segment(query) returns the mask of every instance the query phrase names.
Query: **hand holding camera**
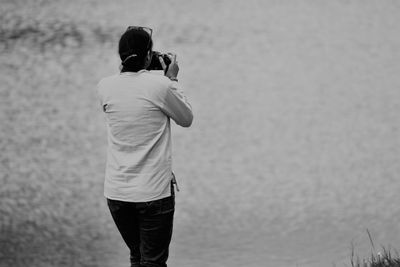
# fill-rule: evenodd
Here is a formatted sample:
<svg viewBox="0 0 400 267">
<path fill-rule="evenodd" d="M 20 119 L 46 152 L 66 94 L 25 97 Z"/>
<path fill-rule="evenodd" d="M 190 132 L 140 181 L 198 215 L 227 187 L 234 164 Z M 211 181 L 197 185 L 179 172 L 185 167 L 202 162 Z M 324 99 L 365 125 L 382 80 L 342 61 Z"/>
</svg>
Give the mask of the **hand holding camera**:
<svg viewBox="0 0 400 267">
<path fill-rule="evenodd" d="M 176 59 L 176 54 L 173 54 L 169 53 L 168 56 L 170 61 L 171 62 L 167 65 L 162 57 L 159 58 L 162 66 L 165 73 L 165 76 L 172 80 L 177 81 L 178 71 L 179 73 L 179 68 L 178 63 Z"/>
<path fill-rule="evenodd" d="M 164 72 L 165 76 L 172 80 L 173 80 L 177 81 L 177 77 L 179 70 L 179 68 L 178 63 L 176 59 L 176 54 L 169 53 L 167 54 L 163 54 L 159 52 L 155 51 L 152 51 L 152 57 L 150 65 L 146 68 L 149 70 L 164 70 Z"/>
</svg>

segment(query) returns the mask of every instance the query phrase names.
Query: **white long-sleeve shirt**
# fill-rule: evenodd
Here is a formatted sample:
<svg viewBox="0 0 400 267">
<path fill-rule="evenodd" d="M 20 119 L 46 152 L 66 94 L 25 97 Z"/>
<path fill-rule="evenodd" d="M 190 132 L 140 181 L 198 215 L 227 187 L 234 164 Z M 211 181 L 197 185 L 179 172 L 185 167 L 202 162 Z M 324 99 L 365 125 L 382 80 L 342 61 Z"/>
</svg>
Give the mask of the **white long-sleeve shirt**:
<svg viewBox="0 0 400 267">
<path fill-rule="evenodd" d="M 192 109 L 178 83 L 158 74 L 143 70 L 138 72 L 126 72 L 105 78 L 100 81 L 97 88 L 102 108 L 105 114 L 108 134 L 108 142 L 106 172 L 104 187 L 104 194 L 107 198 L 131 202 L 142 202 L 160 199 L 171 195 L 170 185 L 172 177 L 171 137 L 170 118 L 183 127 L 189 127 L 193 119 Z"/>
</svg>

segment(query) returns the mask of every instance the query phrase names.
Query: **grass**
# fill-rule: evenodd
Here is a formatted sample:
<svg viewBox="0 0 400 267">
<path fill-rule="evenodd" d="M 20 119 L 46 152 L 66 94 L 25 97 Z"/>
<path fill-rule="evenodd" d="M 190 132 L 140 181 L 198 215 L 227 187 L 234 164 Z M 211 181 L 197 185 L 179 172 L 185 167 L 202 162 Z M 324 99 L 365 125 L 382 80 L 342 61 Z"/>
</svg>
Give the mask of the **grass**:
<svg viewBox="0 0 400 267">
<path fill-rule="evenodd" d="M 360 259 L 360 257 L 355 255 L 354 250 L 354 246 L 352 243 L 351 264 L 352 267 L 400 267 L 400 257 L 399 253 L 395 250 L 395 255 L 392 254 L 392 249 L 381 246 L 382 251 L 377 251 L 369 230 L 367 228 L 367 232 L 371 245 L 372 249 L 371 254 L 369 258 Z"/>
</svg>

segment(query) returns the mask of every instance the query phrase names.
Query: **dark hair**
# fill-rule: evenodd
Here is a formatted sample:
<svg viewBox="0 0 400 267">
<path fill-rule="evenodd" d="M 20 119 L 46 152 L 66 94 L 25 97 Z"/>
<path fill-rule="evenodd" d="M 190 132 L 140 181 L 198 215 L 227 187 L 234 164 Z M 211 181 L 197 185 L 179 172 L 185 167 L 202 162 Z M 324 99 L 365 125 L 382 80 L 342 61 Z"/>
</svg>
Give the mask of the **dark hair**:
<svg viewBox="0 0 400 267">
<path fill-rule="evenodd" d="M 131 29 L 123 33 L 120 39 L 119 44 L 119 53 L 122 63 L 122 67 L 121 72 L 136 72 L 144 68 L 146 55 L 147 55 L 148 51 L 152 49 L 153 43 L 150 35 L 146 31 L 139 29 Z"/>
</svg>

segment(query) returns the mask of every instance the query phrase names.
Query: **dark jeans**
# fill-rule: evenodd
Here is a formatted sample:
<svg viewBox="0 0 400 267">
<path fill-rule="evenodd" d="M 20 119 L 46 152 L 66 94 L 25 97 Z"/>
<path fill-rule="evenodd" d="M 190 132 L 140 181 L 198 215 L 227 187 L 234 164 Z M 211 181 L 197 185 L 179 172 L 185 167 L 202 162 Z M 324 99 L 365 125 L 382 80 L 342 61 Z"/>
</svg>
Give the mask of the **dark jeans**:
<svg viewBox="0 0 400 267">
<path fill-rule="evenodd" d="M 175 200 L 174 193 L 172 196 L 158 200 L 147 202 L 127 202 L 108 199 L 107 200 L 110 211 L 116 225 L 122 237 L 130 250 L 130 255 L 131 267 L 167 267 L 166 261 L 168 260 L 169 246 L 172 235 Z"/>
</svg>

